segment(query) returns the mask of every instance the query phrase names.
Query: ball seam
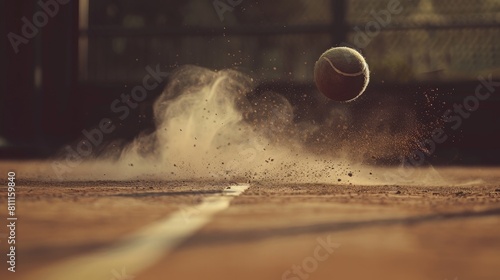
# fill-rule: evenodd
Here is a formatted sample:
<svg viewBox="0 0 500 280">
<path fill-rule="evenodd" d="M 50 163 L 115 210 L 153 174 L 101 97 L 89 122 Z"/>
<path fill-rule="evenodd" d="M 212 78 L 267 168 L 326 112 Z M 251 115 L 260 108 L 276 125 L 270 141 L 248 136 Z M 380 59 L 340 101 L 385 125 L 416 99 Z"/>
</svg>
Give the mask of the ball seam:
<svg viewBox="0 0 500 280">
<path fill-rule="evenodd" d="M 323 59 L 325 59 L 336 72 L 342 75 L 347 76 L 352 76 L 350 77 L 358 76 L 364 73 L 364 72 L 366 68 L 366 66 L 363 62 L 363 68 L 360 72 L 354 73 L 347 73 L 342 71 L 335 67 L 331 61 L 331 60 L 326 57 L 323 57 Z"/>
</svg>

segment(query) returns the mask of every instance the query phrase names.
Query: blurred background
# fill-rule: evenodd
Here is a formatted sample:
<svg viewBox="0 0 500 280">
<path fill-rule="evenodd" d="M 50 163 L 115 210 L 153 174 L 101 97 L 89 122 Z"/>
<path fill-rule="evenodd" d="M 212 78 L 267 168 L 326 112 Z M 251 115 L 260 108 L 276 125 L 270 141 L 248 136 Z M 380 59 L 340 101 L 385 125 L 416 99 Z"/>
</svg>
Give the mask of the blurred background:
<svg viewBox="0 0 500 280">
<path fill-rule="evenodd" d="M 358 48 L 366 58 L 372 72 L 371 84 L 359 104 L 348 105 L 361 114 L 363 106 L 381 106 L 379 96 L 387 96 L 395 100 L 391 106 L 408 106 L 425 122 L 431 122 L 454 104 L 462 104 L 466 97 L 474 94 L 480 75 L 500 82 L 500 0 L 287 0 L 265 1 L 187 0 L 183 1 L 135 0 L 41 0 L 58 4 L 58 11 L 39 30 L 37 35 L 18 44 L 18 53 L 12 45 L 12 32 L 22 37 L 24 18 L 33 23 L 33 16 L 45 11 L 37 1 L 1 0 L 0 5 L 0 26 L 3 42 L 0 46 L 0 113 L 0 158 L 18 159 L 50 157 L 65 145 L 81 138 L 83 129 L 95 127 L 103 117 L 116 118 L 109 105 L 123 94 L 129 94 L 133 87 L 142 83 L 146 67 L 160 65 L 163 71 L 168 72 L 181 65 L 192 64 L 214 69 L 235 68 L 253 77 L 259 89 L 272 89 L 283 94 L 299 107 L 311 111 L 317 106 L 337 106 L 319 97 L 313 82 L 313 65 L 320 54 L 330 47 L 343 45 Z M 462 125 L 447 142 L 440 145 L 431 159 L 434 163 L 477 165 L 500 164 L 500 88 L 496 89 Z M 141 132 L 153 130 L 152 104 L 162 91 L 162 86 L 149 93 L 128 118 L 118 123 L 118 130 L 106 136 L 106 141 L 117 139 L 131 140 Z M 387 18 L 388 4 L 399 8 Z M 296 96 L 311 96 L 307 100 Z"/>
</svg>

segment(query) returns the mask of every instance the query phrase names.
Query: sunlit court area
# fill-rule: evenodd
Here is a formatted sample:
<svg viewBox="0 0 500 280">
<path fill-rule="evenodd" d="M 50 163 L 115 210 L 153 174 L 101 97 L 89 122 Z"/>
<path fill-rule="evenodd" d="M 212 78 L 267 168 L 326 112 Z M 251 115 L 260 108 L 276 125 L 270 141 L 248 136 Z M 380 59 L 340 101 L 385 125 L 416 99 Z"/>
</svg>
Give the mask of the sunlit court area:
<svg viewBox="0 0 500 280">
<path fill-rule="evenodd" d="M 325 280 L 330 279 L 419 280 L 500 280 L 500 0 L 287 0 L 265 1 L 239 0 L 55 0 L 19 1 L 1 0 L 0 9 L 0 133 L 0 278 L 18 280 L 97 280 L 228 279 Z"/>
</svg>

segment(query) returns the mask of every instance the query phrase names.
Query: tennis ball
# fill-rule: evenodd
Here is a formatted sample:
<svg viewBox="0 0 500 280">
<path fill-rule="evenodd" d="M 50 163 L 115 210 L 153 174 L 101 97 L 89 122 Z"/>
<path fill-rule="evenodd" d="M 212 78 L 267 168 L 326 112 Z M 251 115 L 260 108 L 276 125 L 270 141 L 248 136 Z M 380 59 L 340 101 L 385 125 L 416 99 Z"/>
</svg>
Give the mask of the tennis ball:
<svg viewBox="0 0 500 280">
<path fill-rule="evenodd" d="M 368 66 L 364 58 L 359 52 L 354 49 L 346 47 L 336 47 L 330 49 L 323 53 L 315 64 L 314 71 L 314 77 L 315 83 L 320 92 L 332 100 L 348 102 L 356 99 L 363 93 L 367 86 L 369 81 L 369 71 Z"/>
</svg>

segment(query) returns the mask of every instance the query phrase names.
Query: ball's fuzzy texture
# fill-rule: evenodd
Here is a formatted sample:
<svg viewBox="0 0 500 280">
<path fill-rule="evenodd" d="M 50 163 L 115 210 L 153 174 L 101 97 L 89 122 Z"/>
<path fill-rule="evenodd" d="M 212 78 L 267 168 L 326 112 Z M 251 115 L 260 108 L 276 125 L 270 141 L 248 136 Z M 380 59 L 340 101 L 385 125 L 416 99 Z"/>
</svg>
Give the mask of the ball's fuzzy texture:
<svg viewBox="0 0 500 280">
<path fill-rule="evenodd" d="M 323 53 L 315 64 L 314 71 L 314 79 L 318 90 L 331 100 L 348 102 L 356 99 L 363 93 L 367 86 L 369 81 L 369 71 L 368 66 L 363 56 L 357 51 L 351 48 L 345 47 L 336 47 L 330 49 Z"/>
</svg>

